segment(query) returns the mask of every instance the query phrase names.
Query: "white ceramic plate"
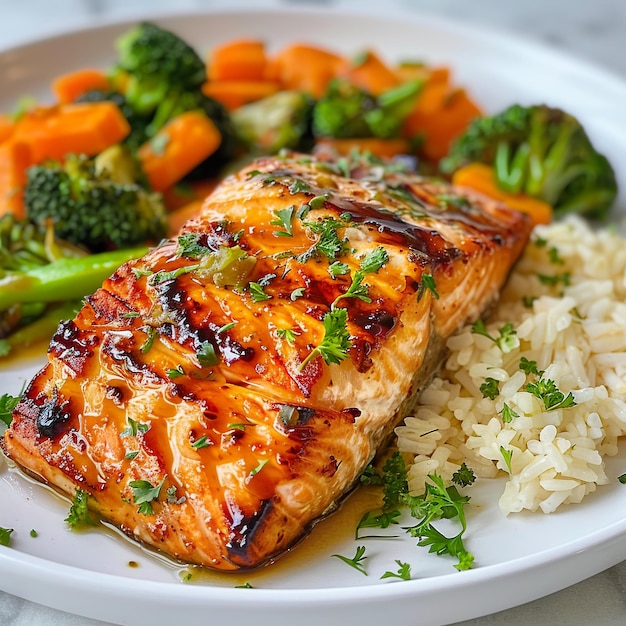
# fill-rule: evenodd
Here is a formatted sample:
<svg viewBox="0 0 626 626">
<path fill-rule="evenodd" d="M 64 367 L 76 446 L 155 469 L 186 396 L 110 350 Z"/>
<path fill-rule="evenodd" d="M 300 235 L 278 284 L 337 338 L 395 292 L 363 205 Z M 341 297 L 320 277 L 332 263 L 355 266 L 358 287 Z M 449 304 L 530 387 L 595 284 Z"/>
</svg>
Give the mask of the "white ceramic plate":
<svg viewBox="0 0 626 626">
<path fill-rule="evenodd" d="M 626 471 L 626 446 L 607 466 L 611 482 L 581 503 L 550 516 L 522 515 L 505 518 L 496 509 L 502 483 L 484 480 L 472 488 L 467 547 L 476 555 L 476 568 L 458 573 L 449 560 L 428 554 L 410 538 L 360 541 L 367 546 L 367 577 L 330 556 L 335 553 L 353 556 L 357 544 L 350 535 L 359 511 L 368 506 L 357 493 L 336 516 L 322 523 L 293 553 L 259 575 L 207 576 L 195 583 L 180 583 L 180 568 L 156 558 L 111 532 L 72 533 L 64 527 L 69 504 L 9 470 L 0 474 L 0 526 L 15 528 L 11 548 L 0 547 L 0 587 L 9 592 L 58 609 L 122 624 L 165 624 L 252 623 L 258 626 L 310 626 L 354 623 L 363 626 L 396 623 L 444 624 L 502 610 L 564 588 L 626 559 L 626 489 L 617 482 L 617 476 Z M 622 185 L 626 174 L 626 86 L 601 70 L 511 38 L 412 14 L 391 16 L 282 10 L 163 16 L 159 23 L 181 33 L 201 51 L 235 36 L 261 37 L 274 48 L 297 40 L 315 42 L 351 54 L 371 45 L 390 60 L 411 58 L 452 65 L 456 81 L 469 86 L 483 107 L 494 111 L 512 102 L 533 103 L 543 101 L 567 108 L 581 118 L 600 147 L 617 165 Z M 112 40 L 130 24 L 119 22 L 38 41 L 0 54 L 0 72 L 3 82 L 0 110 L 11 110 L 19 96 L 30 94 L 45 98 L 51 76 L 91 64 L 106 67 L 113 59 Z M 0 393 L 17 393 L 43 360 L 43 351 L 0 366 Z M 411 562 L 413 577 L 409 582 L 378 579 L 387 570 L 396 570 L 394 559 Z M 254 589 L 235 587 L 249 581 Z"/>
</svg>

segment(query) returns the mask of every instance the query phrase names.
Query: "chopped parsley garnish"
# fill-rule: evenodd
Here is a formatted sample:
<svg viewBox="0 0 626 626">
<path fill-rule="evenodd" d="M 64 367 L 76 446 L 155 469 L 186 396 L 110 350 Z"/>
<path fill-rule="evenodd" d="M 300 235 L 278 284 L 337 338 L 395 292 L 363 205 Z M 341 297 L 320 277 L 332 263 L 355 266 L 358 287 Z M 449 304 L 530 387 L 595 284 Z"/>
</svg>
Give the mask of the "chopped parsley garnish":
<svg viewBox="0 0 626 626">
<path fill-rule="evenodd" d="M 174 485 L 172 485 L 166 489 L 167 502 L 173 504 L 181 504 L 186 501 L 186 497 L 182 496 L 178 497 L 177 491 L 177 487 Z"/>
<path fill-rule="evenodd" d="M 127 416 L 127 426 L 120 434 L 121 437 L 133 436 L 137 436 L 139 432 L 144 433 L 150 429 L 150 425 L 145 423 L 139 422 Z"/>
<path fill-rule="evenodd" d="M 184 369 L 183 369 L 182 365 L 179 364 L 176 368 L 172 368 L 167 370 L 167 375 L 169 379 L 174 379 L 185 375 Z"/>
<path fill-rule="evenodd" d="M 395 561 L 398 566 L 397 572 L 386 571 L 380 578 L 382 579 L 391 578 L 398 578 L 402 580 L 411 580 L 411 567 L 409 563 L 403 562 L 397 559 Z"/>
<path fill-rule="evenodd" d="M 279 338 L 287 342 L 291 346 L 295 345 L 295 340 L 298 334 L 291 329 L 277 329 L 276 334 Z"/>
<path fill-rule="evenodd" d="M 347 264 L 339 262 L 340 261 L 335 261 L 328 267 L 328 271 L 330 275 L 334 278 L 338 276 L 347 274 L 350 272 L 350 268 Z"/>
<path fill-rule="evenodd" d="M 444 485 L 443 479 L 435 474 L 429 475 L 424 494 L 417 496 L 410 496 L 408 487 L 406 466 L 402 455 L 396 451 L 386 461 L 380 474 L 372 468 L 361 476 L 361 482 L 368 484 L 383 484 L 383 500 L 382 515 L 371 514 L 361 520 L 362 527 L 372 527 L 379 520 L 382 528 L 394 522 L 396 516 L 400 514 L 399 507 L 407 507 L 414 518 L 419 521 L 416 525 L 404 528 L 410 535 L 419 539 L 418 546 L 429 546 L 429 551 L 441 555 L 451 555 L 457 559 L 456 568 L 460 570 L 470 569 L 473 565 L 474 556 L 466 550 L 463 543 L 463 536 L 466 530 L 464 507 L 470 498 L 458 492 L 456 485 L 465 486 L 472 484 L 475 479 L 474 473 L 464 463 L 452 478 L 453 484 L 448 487 Z M 433 526 L 433 522 L 442 519 L 457 520 L 460 525 L 460 532 L 450 537 L 446 536 Z"/>
<path fill-rule="evenodd" d="M 29 534 L 32 538 L 36 538 L 40 535 L 39 534 L 36 529 L 31 529 L 29 533 Z"/>
<path fill-rule="evenodd" d="M 544 408 L 548 411 L 559 409 L 572 407 L 577 405 L 571 392 L 566 396 L 558 389 L 555 382 L 550 379 L 540 379 L 535 383 L 527 383 L 524 389 L 529 392 L 543 402 Z"/>
<path fill-rule="evenodd" d="M 217 329 L 216 334 L 221 334 L 233 328 L 237 323 L 236 321 L 232 321 L 232 322 L 226 324 Z"/>
<path fill-rule="evenodd" d="M 208 436 L 204 435 L 194 441 L 191 445 L 196 450 L 211 446 L 212 445 L 210 441 L 208 441 L 207 437 Z"/>
<path fill-rule="evenodd" d="M 338 230 L 346 227 L 346 223 L 331 217 L 327 217 L 318 221 L 309 221 L 303 222 L 303 225 L 310 229 L 313 233 L 319 235 L 317 242 L 308 250 L 296 258 L 300 261 L 304 263 L 313 256 L 318 255 L 325 256 L 329 261 L 333 261 L 347 250 L 348 244 L 346 239 L 339 239 Z"/>
<path fill-rule="evenodd" d="M 351 345 L 350 338 L 347 328 L 347 313 L 346 309 L 335 309 L 326 313 L 323 319 L 325 334 L 321 342 L 317 347 L 313 349 L 301 364 L 299 369 L 301 371 L 314 359 L 321 355 L 326 364 L 338 364 L 348 356 L 348 351 Z"/>
<path fill-rule="evenodd" d="M 366 550 L 366 546 L 358 546 L 356 550 L 355 556 L 351 558 L 338 554 L 333 554 L 332 556 L 337 558 L 366 576 L 368 575 L 363 563 L 365 559 L 369 558 L 365 554 Z"/>
<path fill-rule="evenodd" d="M 535 300 L 537 300 L 537 296 L 523 296 L 522 299 L 522 303 L 525 308 L 532 308 Z"/>
<path fill-rule="evenodd" d="M 147 354 L 153 346 L 156 338 L 158 334 L 158 330 L 152 326 L 146 325 L 140 329 L 146 334 L 146 338 L 144 342 L 140 347 L 141 354 Z"/>
<path fill-rule="evenodd" d="M 260 461 L 259 461 L 258 465 L 250 472 L 249 477 L 250 478 L 251 478 L 258 474 L 265 466 L 269 461 L 269 459 L 264 459 Z"/>
<path fill-rule="evenodd" d="M 620 482 L 622 484 L 626 484 L 626 473 L 622 474 L 623 475 L 618 476 L 618 482 Z"/>
<path fill-rule="evenodd" d="M 219 361 L 215 348 L 210 341 L 205 341 L 201 343 L 196 352 L 196 356 L 201 367 L 209 367 L 217 365 Z"/>
<path fill-rule="evenodd" d="M 9 546 L 11 534 L 14 532 L 14 529 L 8 528 L 0 527 L 0 545 L 5 546 Z"/>
<path fill-rule="evenodd" d="M 362 517 L 357 526 L 355 533 L 355 539 L 357 540 L 367 538 L 366 536 L 362 536 L 359 531 L 366 528 L 376 528 L 385 529 L 392 525 L 399 524 L 398 519 L 402 513 L 398 510 L 392 510 L 378 513 L 371 511 L 366 512 Z"/>
<path fill-rule="evenodd" d="M 490 377 L 487 377 L 484 382 L 484 383 L 480 385 L 479 389 L 483 397 L 493 400 L 499 395 L 499 384 L 497 380 Z"/>
<path fill-rule="evenodd" d="M 548 254 L 550 262 L 554 264 L 563 264 L 564 262 L 563 258 L 560 255 L 559 251 L 556 247 L 552 247 L 548 250 Z"/>
<path fill-rule="evenodd" d="M 250 281 L 249 286 L 248 285 L 250 293 L 253 302 L 260 302 L 268 300 L 272 298 L 272 296 L 266 293 L 262 284 L 259 282 Z"/>
<path fill-rule="evenodd" d="M 305 287 L 302 287 L 294 289 L 290 295 L 290 301 L 294 301 L 304 296 L 305 291 Z"/>
<path fill-rule="evenodd" d="M 253 589 L 254 588 L 252 584 L 248 582 L 238 585 L 235 585 L 234 588 L 251 589 Z"/>
<path fill-rule="evenodd" d="M 438 300 L 440 296 L 436 288 L 436 284 L 434 278 L 431 274 L 423 273 L 422 278 L 418 291 L 418 301 L 420 301 L 424 294 L 427 290 L 431 292 L 434 299 Z"/>
<path fill-rule="evenodd" d="M 310 185 L 303 180 L 299 179 L 295 179 L 288 187 L 290 194 L 294 195 L 300 193 L 304 192 L 308 192 L 311 190 Z"/>
<path fill-rule="evenodd" d="M 189 258 L 199 258 L 212 252 L 210 248 L 200 243 L 200 235 L 196 233 L 186 233 L 178 237 L 176 254 L 179 256 Z"/>
<path fill-rule="evenodd" d="M 148 276 L 152 274 L 153 274 L 152 270 L 134 267 L 135 268 L 131 268 L 131 272 L 132 272 L 136 280 L 138 280 L 142 277 Z"/>
<path fill-rule="evenodd" d="M 77 489 L 69 511 L 68 517 L 64 520 L 72 530 L 80 529 L 81 527 L 97 525 L 96 523 L 90 515 L 88 508 L 88 500 L 91 494 L 81 489 Z"/>
<path fill-rule="evenodd" d="M 347 291 L 336 298 L 331 305 L 331 309 L 334 309 L 339 301 L 344 298 L 354 297 L 368 303 L 372 301 L 368 294 L 369 292 L 369 286 L 362 284 L 367 274 L 377 273 L 389 260 L 387 251 L 381 246 L 380 246 L 365 255 L 360 262 L 360 269 L 355 272 L 353 276 L 352 281 Z"/>
<path fill-rule="evenodd" d="M 518 341 L 516 336 L 516 332 L 511 323 L 504 324 L 499 330 L 499 335 L 497 338 L 490 335 L 483 321 L 479 319 L 472 325 L 471 329 L 473 333 L 485 336 L 498 345 L 503 353 L 508 353 L 518 345 Z"/>
<path fill-rule="evenodd" d="M 519 369 L 528 375 L 533 374 L 540 377 L 543 373 L 543 371 L 538 370 L 537 363 L 536 361 L 527 359 L 525 356 L 521 356 L 519 363 Z"/>
<path fill-rule="evenodd" d="M 129 482 L 129 486 L 133 492 L 134 503 L 139 505 L 138 512 L 144 515 L 152 515 L 154 512 L 151 502 L 158 500 L 161 489 L 165 481 L 165 476 L 156 487 L 146 480 L 134 480 Z"/>
<path fill-rule="evenodd" d="M 279 210 L 275 212 L 277 219 L 270 222 L 271 225 L 281 226 L 284 230 L 280 231 L 274 231 L 274 236 L 293 237 L 293 229 L 292 222 L 295 208 L 293 205 L 287 208 Z"/>
<path fill-rule="evenodd" d="M 513 419 L 519 417 L 519 414 L 514 411 L 508 404 L 504 403 L 503 407 L 500 413 L 502 418 L 502 423 L 512 423 Z"/>
<path fill-rule="evenodd" d="M 6 426 L 10 426 L 12 419 L 12 415 L 13 411 L 19 402 L 20 398 L 19 396 L 12 396 L 8 394 L 3 394 L 0 398 L 0 419 Z"/>
<path fill-rule="evenodd" d="M 503 447 L 505 446 L 500 446 L 500 451 L 509 473 L 513 472 L 512 471 L 511 463 L 513 454 L 513 450 L 512 449 L 510 450 Z"/>
<path fill-rule="evenodd" d="M 538 272 L 537 276 L 539 280 L 543 285 L 550 286 L 556 286 L 562 284 L 565 286 L 569 286 L 571 283 L 571 275 L 568 271 L 563 273 L 554 275 L 539 274 Z"/>
</svg>

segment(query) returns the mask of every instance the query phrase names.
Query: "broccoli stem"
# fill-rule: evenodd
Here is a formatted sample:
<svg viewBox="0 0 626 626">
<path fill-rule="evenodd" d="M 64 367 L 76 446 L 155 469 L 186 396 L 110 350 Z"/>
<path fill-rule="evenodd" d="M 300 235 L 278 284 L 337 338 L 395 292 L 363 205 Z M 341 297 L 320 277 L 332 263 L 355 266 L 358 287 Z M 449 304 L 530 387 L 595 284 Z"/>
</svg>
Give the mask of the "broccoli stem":
<svg viewBox="0 0 626 626">
<path fill-rule="evenodd" d="M 40 342 L 49 340 L 58 326 L 59 322 L 65 319 L 72 318 L 80 307 L 80 300 L 73 300 L 59 305 L 51 306 L 41 317 L 17 330 L 6 337 L 0 340 L 0 359 L 4 358 L 10 355 L 13 351 L 26 348 Z"/>
<path fill-rule="evenodd" d="M 86 257 L 61 259 L 44 266 L 9 273 L 0 280 L 0 312 L 17 303 L 42 302 L 58 302 L 81 298 L 97 289 L 105 278 L 112 274 L 118 267 L 128 260 L 142 256 L 147 252 L 148 248 L 143 246 L 95 254 Z"/>
</svg>

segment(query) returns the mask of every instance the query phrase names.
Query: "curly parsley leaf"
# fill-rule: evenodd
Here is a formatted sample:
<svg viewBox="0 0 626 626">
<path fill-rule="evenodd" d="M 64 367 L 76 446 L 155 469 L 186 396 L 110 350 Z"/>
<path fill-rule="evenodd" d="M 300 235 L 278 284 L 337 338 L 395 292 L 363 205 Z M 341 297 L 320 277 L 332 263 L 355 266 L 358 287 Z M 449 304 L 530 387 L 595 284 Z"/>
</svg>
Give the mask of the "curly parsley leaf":
<svg viewBox="0 0 626 626">
<path fill-rule="evenodd" d="M 419 301 L 421 300 L 426 291 L 430 291 L 434 299 L 438 300 L 440 296 L 437 290 L 436 285 L 434 278 L 431 274 L 424 273 L 421 280 L 417 296 Z"/>
<path fill-rule="evenodd" d="M 525 356 L 521 356 L 519 363 L 519 369 L 528 375 L 533 374 L 537 376 L 541 376 L 544 373 L 543 370 L 539 370 L 536 361 L 527 359 Z"/>
<path fill-rule="evenodd" d="M 90 516 L 88 507 L 89 493 L 81 489 L 77 489 L 69 511 L 68 517 L 64 520 L 73 531 L 88 526 L 93 526 L 97 525 L 96 521 Z"/>
<path fill-rule="evenodd" d="M 460 467 L 457 471 L 453 473 L 452 478 L 452 482 L 458 485 L 463 487 L 471 485 L 475 482 L 476 478 L 475 474 L 472 469 L 467 466 L 465 462 L 463 462 Z"/>
<path fill-rule="evenodd" d="M 295 207 L 293 205 L 287 208 L 279 210 L 275 212 L 277 219 L 270 222 L 271 225 L 280 226 L 285 230 L 279 231 L 274 231 L 274 236 L 289 237 L 293 237 L 293 232 L 292 219 L 293 221 Z"/>
<path fill-rule="evenodd" d="M 12 415 L 13 411 L 19 402 L 20 400 L 20 396 L 14 396 L 7 394 L 3 394 L 0 398 L 0 419 L 6 426 L 10 426 L 12 419 Z"/>
<path fill-rule="evenodd" d="M 374 528 L 385 529 L 391 527 L 389 526 L 399 524 L 398 519 L 402 513 L 398 510 L 393 510 L 391 511 L 384 511 L 378 514 L 373 511 L 369 511 L 364 514 L 359 522 L 355 531 L 355 540 L 367 538 L 359 534 L 361 530 L 367 528 Z"/>
<path fill-rule="evenodd" d="M 9 546 L 11 537 L 11 535 L 14 531 L 14 529 L 8 528 L 0 527 L 0 545 L 5 546 Z"/>
<path fill-rule="evenodd" d="M 161 489 L 165 481 L 165 476 L 157 486 L 153 486 L 149 481 L 143 480 L 138 480 L 130 481 L 129 485 L 133 493 L 134 503 L 139 505 L 138 512 L 144 515 L 150 515 L 154 513 L 151 502 L 158 500 Z"/>
<path fill-rule="evenodd" d="M 529 392 L 543 402 L 544 408 L 548 411 L 559 409 L 572 407 L 577 405 L 571 392 L 566 396 L 558 389 L 555 382 L 550 379 L 540 379 L 535 383 L 527 383 L 524 389 Z"/>
<path fill-rule="evenodd" d="M 399 560 L 394 560 L 398 566 L 397 572 L 386 571 L 379 579 L 394 578 L 398 578 L 402 580 L 411 580 L 411 567 L 409 563 L 403 562 Z"/>
<path fill-rule="evenodd" d="M 513 419 L 519 417 L 519 414 L 514 411 L 507 403 L 504 403 L 503 407 L 500 413 L 503 423 L 512 423 Z"/>
<path fill-rule="evenodd" d="M 484 336 L 488 338 L 499 346 L 503 353 L 508 353 L 519 345 L 516 332 L 511 323 L 504 324 L 499 330 L 499 336 L 497 337 L 492 336 L 488 331 L 484 322 L 479 319 L 472 325 L 471 329 L 473 333 Z"/>
<path fill-rule="evenodd" d="M 378 247 L 364 256 L 360 263 L 360 269 L 354 273 L 351 284 L 346 292 L 338 296 L 331 305 L 331 309 L 335 308 L 337 304 L 341 299 L 354 297 L 369 303 L 372 301 L 368 294 L 369 292 L 369 286 L 362 284 L 367 274 L 377 273 L 388 261 L 389 257 L 387 251 L 381 246 Z"/>
<path fill-rule="evenodd" d="M 347 329 L 347 311 L 344 309 L 335 309 L 326 313 L 323 319 L 323 325 L 325 330 L 325 334 L 320 344 L 310 352 L 300 366 L 300 372 L 314 359 L 321 355 L 326 364 L 338 364 L 348 356 L 348 351 L 351 345 L 349 333 Z"/>
<path fill-rule="evenodd" d="M 499 384 L 497 380 L 490 377 L 487 377 L 484 382 L 484 383 L 480 385 L 479 389 L 483 397 L 493 400 L 499 395 Z"/>
<path fill-rule="evenodd" d="M 355 556 L 351 558 L 338 554 L 331 555 L 341 560 L 348 565 L 352 567 L 363 574 L 367 576 L 368 575 L 363 563 L 365 559 L 369 558 L 365 554 L 366 550 L 366 546 L 358 546 L 356 550 Z"/>
</svg>

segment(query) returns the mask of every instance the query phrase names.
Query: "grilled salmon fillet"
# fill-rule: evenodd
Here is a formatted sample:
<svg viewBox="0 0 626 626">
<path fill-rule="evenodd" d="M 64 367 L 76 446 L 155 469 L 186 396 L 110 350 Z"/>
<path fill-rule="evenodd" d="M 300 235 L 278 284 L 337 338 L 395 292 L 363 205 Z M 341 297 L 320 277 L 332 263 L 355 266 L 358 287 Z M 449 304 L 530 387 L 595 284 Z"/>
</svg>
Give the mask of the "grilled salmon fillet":
<svg viewBox="0 0 626 626">
<path fill-rule="evenodd" d="M 142 258 L 124 265 L 87 299 L 75 319 L 62 323 L 50 343 L 47 362 L 26 388 L 3 440 L 4 450 L 20 467 L 72 497 L 79 488 L 89 495 L 89 507 L 133 537 L 184 562 L 225 570 L 254 567 L 271 561 L 295 544 L 316 521 L 333 510 L 407 413 L 441 361 L 446 338 L 462 324 L 477 317 L 492 303 L 529 236 L 530 220 L 504 206 L 365 158 L 334 161 L 293 154 L 261 159 L 226 179 L 206 200 L 199 216 L 185 225 L 177 237 L 164 241 Z"/>
</svg>

